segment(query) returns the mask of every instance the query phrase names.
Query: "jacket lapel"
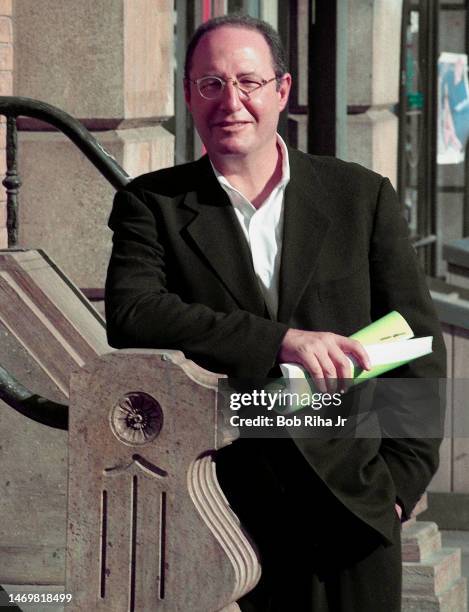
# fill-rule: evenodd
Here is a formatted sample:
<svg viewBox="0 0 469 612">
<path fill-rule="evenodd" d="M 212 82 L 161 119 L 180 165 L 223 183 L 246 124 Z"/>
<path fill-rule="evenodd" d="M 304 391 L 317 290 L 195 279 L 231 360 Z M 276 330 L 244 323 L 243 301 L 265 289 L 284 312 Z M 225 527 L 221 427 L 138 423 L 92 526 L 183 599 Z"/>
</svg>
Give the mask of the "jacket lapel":
<svg viewBox="0 0 469 612">
<path fill-rule="evenodd" d="M 197 188 L 187 193 L 183 205 L 195 213 L 185 228 L 198 249 L 200 256 L 206 260 L 212 269 L 241 308 L 260 316 L 265 315 L 265 303 L 254 272 L 250 250 L 245 237 L 240 227 L 229 198 L 216 179 L 207 155 L 195 163 L 197 174 Z"/>
<path fill-rule="evenodd" d="M 283 241 L 280 274 L 278 321 L 288 323 L 299 301 L 314 272 L 322 246 L 327 237 L 330 220 L 327 215 L 322 209 L 327 202 L 327 194 L 320 181 L 311 159 L 295 150 L 289 149 L 289 155 L 291 178 L 285 192 Z"/>
</svg>

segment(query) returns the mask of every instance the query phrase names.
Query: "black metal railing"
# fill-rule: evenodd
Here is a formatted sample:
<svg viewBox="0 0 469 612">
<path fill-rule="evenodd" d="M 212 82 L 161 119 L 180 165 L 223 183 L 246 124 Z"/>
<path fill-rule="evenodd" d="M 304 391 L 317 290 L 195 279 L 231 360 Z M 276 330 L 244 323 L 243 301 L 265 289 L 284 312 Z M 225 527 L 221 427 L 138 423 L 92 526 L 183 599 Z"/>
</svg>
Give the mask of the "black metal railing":
<svg viewBox="0 0 469 612">
<path fill-rule="evenodd" d="M 0 399 L 23 415 L 39 423 L 55 428 L 64 430 L 68 430 L 68 405 L 55 402 L 32 392 L 23 385 L 6 370 L 0 366 Z"/>
<path fill-rule="evenodd" d="M 29 98 L 21 97 L 0 96 L 0 115 L 7 117 L 6 128 L 6 175 L 2 185 L 6 187 L 8 248 L 16 247 L 18 240 L 18 203 L 21 181 L 18 170 L 17 157 L 17 117 L 24 116 L 37 119 L 51 125 L 69 138 L 98 170 L 104 178 L 108 180 L 115 189 L 121 189 L 132 179 L 118 163 L 101 145 L 83 124 L 65 112 L 49 104 Z M 54 428 L 68 429 L 68 406 L 50 400 L 33 393 L 0 366 L 0 399 L 19 412 L 35 421 Z"/>
<path fill-rule="evenodd" d="M 60 131 L 72 141 L 98 170 L 104 178 L 108 180 L 115 189 L 121 189 L 130 181 L 130 177 L 117 162 L 102 146 L 83 124 L 65 112 L 49 104 L 36 100 L 24 97 L 0 96 L 0 115 L 7 117 L 7 134 L 6 151 L 7 171 L 3 184 L 6 188 L 7 200 L 7 218 L 8 246 L 13 247 L 17 245 L 18 235 L 18 197 L 21 184 L 17 164 L 17 131 L 16 120 L 18 116 L 25 116 L 40 120 L 51 125 Z"/>
</svg>

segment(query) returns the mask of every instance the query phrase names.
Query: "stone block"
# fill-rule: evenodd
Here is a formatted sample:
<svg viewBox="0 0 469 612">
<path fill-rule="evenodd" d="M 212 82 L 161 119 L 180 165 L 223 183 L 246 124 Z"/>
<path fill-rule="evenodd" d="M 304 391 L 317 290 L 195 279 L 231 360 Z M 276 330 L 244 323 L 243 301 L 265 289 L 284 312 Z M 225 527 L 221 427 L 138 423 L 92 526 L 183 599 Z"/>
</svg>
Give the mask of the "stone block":
<svg viewBox="0 0 469 612">
<path fill-rule="evenodd" d="M 403 562 L 403 592 L 432 596 L 447 590 L 452 583 L 460 578 L 461 574 L 461 549 L 442 548 L 431 555 L 422 562 Z"/>
<path fill-rule="evenodd" d="M 0 96 L 12 95 L 13 91 L 13 76 L 11 71 L 0 71 Z"/>
<path fill-rule="evenodd" d="M 402 557 L 404 561 L 411 562 L 416 562 L 424 560 L 432 554 L 441 548 L 441 536 L 436 523 L 428 522 L 415 521 L 407 527 L 404 523 L 402 534 Z"/>
<path fill-rule="evenodd" d="M 130 351 L 115 351 L 90 362 L 72 375 L 70 389 L 68 512 L 66 591 L 74 594 L 74 605 L 76 610 L 157 610 L 162 612 L 222 610 L 254 587 L 261 575 L 257 556 L 219 486 L 210 451 L 219 449 L 234 439 L 234 431 L 227 428 L 217 410 L 217 376 L 188 361 L 177 351 Z"/>
<path fill-rule="evenodd" d="M 11 18 L 7 17 L 0 17 L 0 42 L 5 43 L 12 43 L 12 25 Z"/>
<path fill-rule="evenodd" d="M 146 0 L 126 0 L 124 7 L 125 14 L 124 35 L 124 95 L 125 117 L 168 116 L 173 115 L 173 74 L 173 10 L 172 3 L 165 0 L 156 3 Z"/>
<path fill-rule="evenodd" d="M 122 144 L 122 151 L 121 164 L 131 176 L 136 176 L 148 171 L 165 167 L 172 166 L 174 157 L 174 137 L 168 132 L 161 127 L 156 128 L 144 128 L 121 130 L 117 133 Z M 101 142 L 105 143 L 102 137 Z"/>
<path fill-rule="evenodd" d="M 349 26 L 348 35 L 349 47 L 348 86 L 349 90 L 348 105 L 367 105 L 392 104 L 398 101 L 400 62 L 400 43 L 402 0 L 349 0 Z"/>
<path fill-rule="evenodd" d="M 379 110 L 371 109 L 365 113 L 348 116 L 348 159 L 361 164 L 389 178 L 395 187 L 397 182 L 397 153 L 398 131 L 398 118 L 388 110 Z"/>
<path fill-rule="evenodd" d="M 428 496 L 426 492 L 420 497 L 420 498 L 416 505 L 415 506 L 411 514 L 412 518 L 414 518 L 418 516 L 428 508 Z"/>
<path fill-rule="evenodd" d="M 12 14 L 12 0 L 0 0 L 0 15 L 9 16 L 13 15 Z"/>
<path fill-rule="evenodd" d="M 402 598 L 402 605 L 401 612 L 467 612 L 467 592 L 466 578 L 462 577 L 455 581 L 444 591 L 438 595 L 430 596 L 421 596 L 404 592 Z"/>
<path fill-rule="evenodd" d="M 11 44 L 2 42 L 0 44 L 0 70 L 5 70 L 9 71 L 13 70 L 13 48 Z"/>
<path fill-rule="evenodd" d="M 146 117 L 165 117 L 173 115 L 173 64 L 172 59 L 173 3 L 169 0 L 109 0 L 103 3 L 90 0 L 76 0 L 72 2 L 57 2 L 53 0 L 23 0 L 15 5 L 15 94 L 39 99 L 59 107 L 79 118 L 110 119 L 119 120 Z"/>
<path fill-rule="evenodd" d="M 43 248 L 79 287 L 103 287 L 111 246 L 111 231 L 106 227 L 114 194 L 113 188 L 70 141 L 60 134 L 53 132 L 38 133 L 19 132 L 19 170 L 23 183 L 20 193 L 19 220 L 19 242 L 22 246 Z M 101 143 L 131 175 L 136 175 L 173 164 L 173 137 L 160 126 L 128 130 L 109 131 L 95 134 Z"/>
</svg>

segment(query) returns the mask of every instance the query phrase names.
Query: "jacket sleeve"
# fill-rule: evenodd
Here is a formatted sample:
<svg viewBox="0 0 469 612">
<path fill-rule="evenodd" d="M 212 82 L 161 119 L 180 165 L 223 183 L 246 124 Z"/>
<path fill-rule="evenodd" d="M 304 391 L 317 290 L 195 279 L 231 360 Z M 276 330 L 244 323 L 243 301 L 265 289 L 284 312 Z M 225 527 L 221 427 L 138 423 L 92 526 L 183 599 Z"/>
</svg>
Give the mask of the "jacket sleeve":
<svg viewBox="0 0 469 612">
<path fill-rule="evenodd" d="M 410 437 L 405 437 L 405 427 L 401 437 L 383 437 L 380 451 L 391 473 L 395 484 L 398 500 L 403 508 L 405 517 L 409 517 L 415 505 L 426 489 L 438 466 L 441 440 L 437 425 L 443 422 L 444 404 L 439 392 L 439 379 L 446 377 L 446 353 L 440 327 L 425 280 L 418 263 L 415 251 L 409 241 L 407 223 L 401 213 L 397 197 L 388 179 L 383 179 L 379 193 L 375 215 L 370 254 L 370 277 L 372 293 L 372 319 L 375 320 L 392 310 L 396 310 L 405 317 L 416 337 L 433 335 L 433 351 L 431 355 L 419 359 L 394 371 L 390 376 L 400 379 L 421 379 L 420 390 L 424 390 L 424 396 L 417 397 L 411 390 L 407 393 L 405 381 L 395 383 L 394 405 L 390 404 L 395 420 L 409 418 L 413 422 Z M 430 420 L 434 427 L 427 427 Z"/>
<path fill-rule="evenodd" d="M 158 225 L 154 214 L 140 194 L 122 190 L 116 194 L 109 224 L 113 233 L 113 247 L 106 280 L 105 297 L 108 342 L 116 348 L 141 348 L 178 349 L 207 369 L 240 378 L 265 377 L 274 365 L 276 356 L 287 326 L 255 315 L 241 309 L 228 313 L 215 311 L 201 303 L 186 303 L 175 293 L 169 292 L 167 288 L 164 237 L 159 236 Z"/>
</svg>

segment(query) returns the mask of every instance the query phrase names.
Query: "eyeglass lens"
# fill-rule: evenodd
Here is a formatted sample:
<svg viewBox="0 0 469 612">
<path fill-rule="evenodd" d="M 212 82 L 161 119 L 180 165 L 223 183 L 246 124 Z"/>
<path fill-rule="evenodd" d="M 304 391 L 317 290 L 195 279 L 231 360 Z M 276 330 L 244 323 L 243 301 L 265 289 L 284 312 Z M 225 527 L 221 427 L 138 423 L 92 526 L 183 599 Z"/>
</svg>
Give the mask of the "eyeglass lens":
<svg viewBox="0 0 469 612">
<path fill-rule="evenodd" d="M 208 99 L 212 99 L 220 96 L 227 82 L 219 77 L 205 77 L 197 81 L 197 84 L 200 95 Z M 266 82 L 253 77 L 244 77 L 237 80 L 232 80 L 233 83 L 243 95 L 247 95 L 260 88 Z"/>
</svg>

